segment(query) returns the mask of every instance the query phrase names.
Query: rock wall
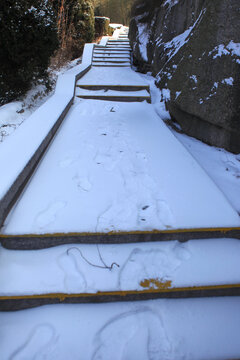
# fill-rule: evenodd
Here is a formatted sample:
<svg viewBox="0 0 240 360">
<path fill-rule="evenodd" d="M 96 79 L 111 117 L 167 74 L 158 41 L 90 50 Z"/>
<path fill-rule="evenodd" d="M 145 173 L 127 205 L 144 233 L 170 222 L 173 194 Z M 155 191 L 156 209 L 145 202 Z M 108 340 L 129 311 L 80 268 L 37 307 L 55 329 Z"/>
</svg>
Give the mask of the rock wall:
<svg viewBox="0 0 240 360">
<path fill-rule="evenodd" d="M 133 8 L 130 26 L 130 41 L 133 48 L 134 61 L 141 71 L 151 71 L 156 78 L 156 83 L 164 95 L 167 107 L 173 120 L 178 122 L 186 133 L 212 145 L 222 147 L 235 153 L 240 153 L 240 40 L 239 36 L 240 22 L 240 0 L 138 0 Z"/>
</svg>

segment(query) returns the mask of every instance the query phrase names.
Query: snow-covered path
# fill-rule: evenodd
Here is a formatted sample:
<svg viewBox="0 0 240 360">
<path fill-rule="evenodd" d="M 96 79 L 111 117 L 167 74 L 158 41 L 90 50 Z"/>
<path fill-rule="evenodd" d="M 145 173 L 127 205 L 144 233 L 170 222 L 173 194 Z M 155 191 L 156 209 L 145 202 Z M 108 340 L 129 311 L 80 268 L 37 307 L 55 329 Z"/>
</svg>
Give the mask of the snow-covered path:
<svg viewBox="0 0 240 360">
<path fill-rule="evenodd" d="M 8 217 L 2 232 L 7 235 L 20 234 L 24 235 L 31 234 L 48 234 L 50 245 L 55 233 L 62 234 L 62 243 L 64 244 L 64 234 L 79 234 L 90 233 L 99 234 L 136 231 L 142 232 L 156 230 L 207 228 L 239 226 L 239 216 L 214 183 L 167 127 L 157 114 L 154 106 L 146 102 L 120 102 L 84 99 L 76 92 L 75 102 L 42 161 L 18 202 Z M 2 295 L 18 293 L 24 294 L 58 292 L 87 292 L 127 290 L 141 290 L 140 283 L 146 279 L 160 279 L 162 283 L 170 281 L 172 287 L 223 284 L 238 284 L 239 275 L 234 262 L 229 266 L 226 274 L 220 272 L 216 277 L 213 267 L 220 268 L 223 253 L 227 254 L 227 243 L 238 255 L 239 251 L 231 241 L 224 240 L 226 250 L 221 250 L 215 260 L 213 251 L 208 257 L 209 279 L 204 276 L 205 272 L 195 271 L 195 265 L 201 262 L 201 255 L 207 252 L 209 242 L 204 242 L 202 250 L 189 252 L 182 246 L 154 244 L 104 247 L 104 258 L 121 250 L 121 256 L 116 260 L 120 265 L 120 269 L 115 268 L 108 278 L 101 279 L 97 273 L 93 273 L 92 278 L 83 282 L 84 287 L 74 286 L 70 290 L 62 279 L 58 282 L 59 254 L 55 251 L 52 261 L 51 275 L 56 287 L 46 284 L 35 289 L 34 283 L 17 280 L 18 274 L 15 267 L 9 267 L 11 255 L 6 251 L 3 261 L 2 274 L 6 271 L 12 273 L 12 283 L 5 284 L 4 277 L 0 278 L 2 285 Z M 94 67 L 82 78 L 77 83 L 77 87 L 89 89 L 98 96 L 100 90 L 107 95 L 110 86 L 112 92 L 121 91 L 127 96 L 133 87 L 135 92 L 149 91 L 149 85 L 135 72 L 129 67 L 110 67 L 105 65 Z M 128 281 L 123 287 L 119 285 L 122 267 L 128 260 L 136 264 L 136 269 L 132 272 L 136 277 L 135 282 Z M 94 257 L 96 246 L 87 246 L 84 250 L 87 259 L 94 259 L 93 263 L 97 263 L 99 259 Z M 67 265 L 72 256 L 67 256 L 64 262 L 65 275 L 69 277 Z M 42 283 L 39 276 L 41 269 L 37 265 L 35 277 Z M 82 261 L 81 274 L 85 272 L 86 262 Z M 44 255 L 41 263 L 47 263 L 48 257 Z M 153 262 L 150 272 L 147 262 Z M 70 266 L 70 274 L 77 257 Z M 76 249 L 81 255 L 82 247 Z M 20 287 L 14 289 L 16 282 Z M 188 277 L 189 271 L 194 277 Z M 226 261 L 231 264 L 230 257 Z M 179 275 L 174 271 L 180 270 Z M 17 261 L 24 261 L 21 257 Z"/>
<path fill-rule="evenodd" d="M 92 68 L 77 83 L 75 103 L 38 168 L 17 204 L 6 220 L 3 230 L 3 234 L 36 234 L 129 231 L 145 231 L 171 229 L 230 227 L 240 226 L 239 216 L 229 203 L 222 193 L 184 147 L 179 142 L 158 116 L 153 105 L 147 103 L 144 99 L 150 101 L 149 86 L 129 65 L 123 65 L 116 56 L 126 56 L 130 54 L 126 39 L 107 42 L 105 46 L 94 47 Z M 105 61 L 106 56 L 114 62 L 114 66 Z M 102 64 L 93 60 L 102 55 Z M 114 97 L 122 101 L 113 103 Z M 82 99 L 91 97 L 93 100 Z"/>
<path fill-rule="evenodd" d="M 183 228 L 229 226 L 239 225 L 239 217 L 232 208 L 219 190 L 191 156 L 172 134 L 158 117 L 152 105 L 144 103 L 118 103 L 101 101 L 76 99 L 73 107 L 37 171 L 14 210 L 7 220 L 4 233 L 13 234 L 71 232 L 98 232 Z"/>
<path fill-rule="evenodd" d="M 106 51 L 99 47 L 94 54 L 93 68 L 77 83 L 75 103 L 18 202 L 9 215 L 3 229 L 4 234 L 49 234 L 49 239 L 55 233 L 101 233 L 122 231 L 240 226 L 239 216 L 213 182 L 158 116 L 153 105 L 142 101 L 141 94 L 150 99 L 148 84 L 126 64 L 118 63 L 120 56 L 128 63 L 129 49 L 120 50 L 116 42 L 108 46 Z M 227 359 L 239 357 L 240 351 L 239 339 L 240 325 L 239 311 L 240 297 L 225 297 L 209 299 L 155 300 L 140 302 L 120 302 L 113 304 L 55 305 L 16 312 L 0 313 L 0 356 L 2 360 L 33 359 L 134 360 Z M 240 272 L 239 268 L 240 242 L 235 239 L 219 239 L 197 240 L 181 243 L 176 241 L 139 244 L 83 245 L 67 245 L 36 251 L 10 251 L 0 247 L 0 309 L 10 309 L 17 296 L 24 295 L 19 301 L 19 308 L 30 306 L 27 302 L 27 294 L 38 305 L 38 296 L 44 295 L 48 304 L 54 303 L 54 296 L 60 295 L 60 301 L 69 301 L 63 295 L 70 294 L 74 303 L 74 295 L 98 295 L 102 292 L 117 292 L 123 297 L 132 291 L 152 293 L 162 288 L 169 292 L 175 288 L 185 291 L 189 287 L 194 287 L 203 292 L 206 287 L 219 286 L 222 296 L 227 286 L 235 286 L 239 294 Z M 108 101 L 117 94 L 123 101 Z M 82 99 L 90 93 L 94 100 Z M 115 62 L 114 67 L 110 66 L 109 57 Z M 105 96 L 105 101 L 96 99 Z M 219 296 L 217 291 L 211 295 Z M 103 61 L 99 62 L 100 53 Z"/>
</svg>

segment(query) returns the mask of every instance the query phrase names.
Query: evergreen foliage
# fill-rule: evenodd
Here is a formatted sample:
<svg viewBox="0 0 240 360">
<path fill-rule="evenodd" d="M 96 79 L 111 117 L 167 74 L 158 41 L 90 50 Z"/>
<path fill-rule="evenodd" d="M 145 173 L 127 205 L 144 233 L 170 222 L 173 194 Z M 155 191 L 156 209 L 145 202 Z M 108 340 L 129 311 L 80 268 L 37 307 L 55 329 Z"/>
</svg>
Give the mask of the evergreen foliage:
<svg viewBox="0 0 240 360">
<path fill-rule="evenodd" d="M 3 0 L 0 4 L 0 99 L 0 105 L 13 100 L 24 94 L 34 84 L 38 83 L 39 80 L 44 81 L 47 86 L 50 86 L 47 73 L 50 57 L 58 46 L 58 41 L 55 14 L 50 0 Z"/>
<path fill-rule="evenodd" d="M 130 20 L 130 16 L 131 8 L 135 0 L 94 0 L 95 8 L 95 15 L 98 16 L 106 16 L 110 18 L 112 24 L 113 23 L 119 23 L 124 25 L 128 25 Z"/>
<path fill-rule="evenodd" d="M 69 58 L 73 59 L 78 57 L 82 54 L 83 47 L 86 42 L 92 42 L 94 38 L 95 34 L 94 25 L 94 13 L 93 0 L 52 0 L 53 2 L 54 8 L 57 14 L 58 22 L 57 20 L 59 37 L 62 51 L 66 50 Z"/>
</svg>

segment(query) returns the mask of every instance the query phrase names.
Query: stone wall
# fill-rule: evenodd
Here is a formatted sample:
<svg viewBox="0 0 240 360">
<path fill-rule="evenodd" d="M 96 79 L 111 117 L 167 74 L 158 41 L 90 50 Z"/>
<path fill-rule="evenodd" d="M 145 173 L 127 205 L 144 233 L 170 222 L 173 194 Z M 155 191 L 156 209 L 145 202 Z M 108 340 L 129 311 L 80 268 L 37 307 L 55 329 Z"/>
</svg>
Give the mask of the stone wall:
<svg viewBox="0 0 240 360">
<path fill-rule="evenodd" d="M 106 17 L 95 16 L 95 35 L 96 37 L 100 37 L 108 35 L 109 29 L 110 19 Z"/>
<path fill-rule="evenodd" d="M 172 118 L 180 124 L 184 132 L 210 144 L 224 148 L 235 153 L 240 153 L 240 40 L 239 36 L 240 20 L 240 5 L 239 0 L 163 0 L 159 1 L 153 0 L 139 0 L 135 5 L 132 11 L 132 17 L 130 25 L 130 39 L 133 50 L 134 61 L 141 71 L 151 71 L 156 78 L 156 84 L 161 89 L 170 89 L 162 93 L 170 95 L 165 98 L 166 104 Z"/>
</svg>

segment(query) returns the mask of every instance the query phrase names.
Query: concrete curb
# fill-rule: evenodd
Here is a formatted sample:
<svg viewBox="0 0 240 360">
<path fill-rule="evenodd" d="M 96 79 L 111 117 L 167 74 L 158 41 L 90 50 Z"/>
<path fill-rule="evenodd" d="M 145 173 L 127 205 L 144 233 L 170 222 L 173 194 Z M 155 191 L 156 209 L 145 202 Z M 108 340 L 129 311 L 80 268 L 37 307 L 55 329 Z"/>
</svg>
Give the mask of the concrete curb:
<svg viewBox="0 0 240 360">
<path fill-rule="evenodd" d="M 217 239 L 226 238 L 240 239 L 240 228 L 215 228 L 207 229 L 186 229 L 155 231 L 120 232 L 102 233 L 74 233 L 52 234 L 45 234 L 41 235 L 37 234 L 13 235 L 0 235 L 0 241 L 3 247 L 12 250 L 36 250 L 48 248 L 66 244 L 117 244 L 140 243 L 149 242 L 176 241 L 185 242 L 189 240 Z"/>
<path fill-rule="evenodd" d="M 27 309 L 45 305 L 62 304 L 74 304 L 97 303 L 124 302 L 133 301 L 138 301 L 160 299 L 175 299 L 198 298 L 213 297 L 236 296 L 240 296 L 240 284 L 230 284 L 228 285 L 198 286 L 194 287 L 161 289 L 151 289 L 140 291 L 115 291 L 92 293 L 68 294 L 62 293 L 34 295 L 10 296 L 0 296 L 0 311 L 14 311 Z"/>
</svg>

